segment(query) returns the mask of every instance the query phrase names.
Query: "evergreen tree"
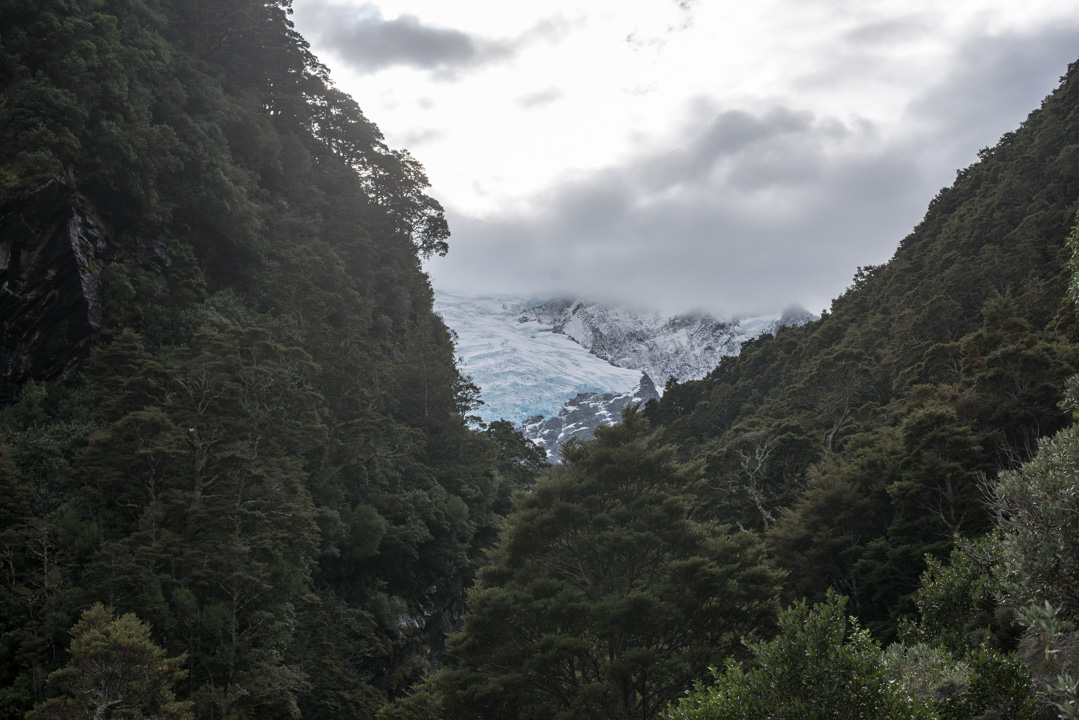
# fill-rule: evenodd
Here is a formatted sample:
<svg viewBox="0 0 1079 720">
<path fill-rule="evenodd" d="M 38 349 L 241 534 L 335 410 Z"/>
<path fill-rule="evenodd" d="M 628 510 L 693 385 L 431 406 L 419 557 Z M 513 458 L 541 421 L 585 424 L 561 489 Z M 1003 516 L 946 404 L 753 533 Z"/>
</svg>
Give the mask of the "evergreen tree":
<svg viewBox="0 0 1079 720">
<path fill-rule="evenodd" d="M 755 663 L 748 668 L 731 661 L 723 671 L 714 671 L 714 685 L 699 685 L 667 713 L 668 720 L 742 720 L 748 718 L 768 718 L 776 720 L 822 720 L 856 718 L 860 720 L 937 720 L 925 700 L 903 696 L 891 681 L 880 650 L 868 633 L 845 615 L 846 599 L 830 593 L 826 601 L 811 608 L 802 602 L 786 610 L 779 619 L 780 633 L 775 640 L 751 646 Z"/>
<path fill-rule="evenodd" d="M 823 602 L 809 607 L 803 600 L 784 611 L 779 620 L 780 633 L 774 640 L 751 645 L 753 664 L 729 662 L 723 671 L 713 670 L 713 685 L 699 684 L 666 713 L 667 720 L 746 720 L 753 717 L 776 720 L 982 720 L 993 718 L 1030 719 L 1035 708 L 1030 693 L 1030 675 L 1017 659 L 982 647 L 959 661 L 940 647 L 892 645 L 884 652 L 854 618 L 845 616 L 846 599 L 830 591 Z"/>
<path fill-rule="evenodd" d="M 859 269 L 852 283 L 818 322 L 756 338 L 701 380 L 672 385 L 645 410 L 685 461 L 703 459 L 723 492 L 708 510 L 718 517 L 734 504 L 737 522 L 770 526 L 780 565 L 792 570 L 790 593 L 820 599 L 829 575 L 842 584 L 863 621 L 883 640 L 894 636 L 899 617 L 914 610 L 910 600 L 928 553 L 947 557 L 955 534 L 982 534 L 991 522 L 980 502 L 982 476 L 990 482 L 999 470 L 1016 467 L 1036 451 L 1036 439 L 1059 430 L 1069 418 L 1058 406 L 1064 381 L 1079 368 L 1079 323 L 1065 294 L 1070 280 L 1066 238 L 1074 223 L 1079 174 L 1074 149 L 1079 142 L 1079 63 L 1072 63 L 1059 88 L 1014 132 L 986 151 L 931 203 L 922 222 L 900 244 L 890 263 Z M 766 446 L 793 423 L 812 441 L 808 450 L 782 454 L 788 466 L 781 475 L 768 468 L 777 453 Z M 871 513 L 859 517 L 825 510 L 825 477 L 834 499 L 869 502 Z"/>
<path fill-rule="evenodd" d="M 807 489 L 802 497 L 792 505 L 783 509 L 776 525 L 768 531 L 767 538 L 778 565 L 788 572 L 787 589 L 795 597 L 822 599 L 830 587 L 852 596 L 857 592 L 858 582 L 855 567 L 864 549 L 864 539 L 875 532 L 872 503 L 864 491 L 841 470 L 834 457 L 810 469 Z"/>
<path fill-rule="evenodd" d="M 635 408 L 624 410 L 622 424 L 597 429 L 595 440 L 565 446 L 563 463 L 540 479 L 529 494 L 519 496 L 497 548 L 469 596 L 469 609 L 462 631 L 451 639 L 451 649 L 465 670 L 443 676 L 447 703 L 456 717 L 585 718 L 653 718 L 711 664 L 738 650 L 740 639 L 767 625 L 774 613 L 774 594 L 781 576 L 766 562 L 762 545 L 754 535 L 695 520 L 689 510 L 701 481 L 699 467 L 676 462 L 673 448 L 662 446 Z"/>
<path fill-rule="evenodd" d="M 70 664 L 50 674 L 48 681 L 50 689 L 58 695 L 38 705 L 27 716 L 28 720 L 148 720 L 153 717 L 162 720 L 191 720 L 191 703 L 176 700 L 174 686 L 188 674 L 182 668 L 185 657 L 170 657 L 150 639 L 150 628 L 131 613 L 116 618 L 115 612 L 99 603 L 88 609 L 71 629 Z"/>
</svg>

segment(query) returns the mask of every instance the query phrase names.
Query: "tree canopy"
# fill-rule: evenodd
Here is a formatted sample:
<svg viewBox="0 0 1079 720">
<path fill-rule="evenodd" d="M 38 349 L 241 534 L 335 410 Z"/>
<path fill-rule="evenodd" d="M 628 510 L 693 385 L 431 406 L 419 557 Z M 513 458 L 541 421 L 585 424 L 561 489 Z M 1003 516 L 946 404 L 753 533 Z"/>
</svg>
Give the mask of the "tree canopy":
<svg viewBox="0 0 1079 720">
<path fill-rule="evenodd" d="M 450 639 L 450 649 L 463 668 L 440 678 L 454 717 L 587 718 L 652 718 L 708 667 L 740 648 L 740 640 L 771 622 L 780 575 L 765 559 L 763 545 L 754 535 L 694 518 L 692 512 L 700 486 L 700 467 L 677 462 L 673 448 L 661 445 L 635 407 L 629 407 L 618 425 L 596 429 L 596 439 L 565 445 L 564 463 L 544 473 L 529 493 L 519 496 L 496 545 L 470 593 L 462 630 Z"/>
<path fill-rule="evenodd" d="M 1079 368 L 1079 325 L 1073 300 L 1079 169 L 1079 64 L 1031 117 L 943 189 L 888 264 L 862 268 L 822 320 L 751 341 L 701 381 L 668 384 L 663 397 L 565 450 L 555 469 L 509 423 L 476 424 L 477 388 L 454 367 L 453 335 L 436 314 L 421 259 L 448 251 L 449 228 L 421 165 L 406 150 L 390 148 L 356 101 L 340 91 L 290 23 L 290 0 L 0 0 L 0 237 L 5 265 L 0 408 L 0 718 L 87 716 L 237 718 L 654 718 L 694 687 L 672 713 L 687 717 L 837 716 L 980 718 L 1047 712 L 1079 713 L 1073 572 L 1074 408 L 1063 388 Z"/>
<path fill-rule="evenodd" d="M 456 371 L 452 334 L 432 311 L 432 292 L 420 258 L 447 252 L 449 231 L 422 167 L 407 151 L 390 148 L 356 101 L 340 91 L 290 23 L 288 0 L 135 0 L 0 2 L 0 222 L 11 273 L 30 272 L 37 256 L 49 258 L 28 286 L 50 288 L 57 276 L 74 280 L 43 295 L 4 295 L 3 344 L 31 357 L 0 420 L 0 717 L 20 717 L 46 693 L 46 677 L 62 664 L 67 628 L 96 600 L 150 622 L 167 654 L 186 655 L 189 675 L 177 686 L 199 717 L 367 717 L 444 653 L 444 628 L 460 615 L 464 594 L 515 488 L 528 484 L 539 466 L 513 429 L 469 427 L 475 389 Z M 43 316 L 35 309 L 54 301 L 59 309 Z M 67 292 L 84 294 L 64 306 Z"/>
<path fill-rule="evenodd" d="M 70 664 L 49 674 L 48 685 L 58 695 L 40 704 L 27 715 L 28 720 L 74 719 L 79 718 L 139 720 L 153 718 L 164 720 L 191 720 L 190 702 L 176 701 L 174 686 L 188 674 L 182 667 L 185 657 L 170 657 L 150 639 L 150 628 L 131 613 L 116 618 L 115 612 L 97 603 L 84 613 L 71 631 Z"/>
</svg>

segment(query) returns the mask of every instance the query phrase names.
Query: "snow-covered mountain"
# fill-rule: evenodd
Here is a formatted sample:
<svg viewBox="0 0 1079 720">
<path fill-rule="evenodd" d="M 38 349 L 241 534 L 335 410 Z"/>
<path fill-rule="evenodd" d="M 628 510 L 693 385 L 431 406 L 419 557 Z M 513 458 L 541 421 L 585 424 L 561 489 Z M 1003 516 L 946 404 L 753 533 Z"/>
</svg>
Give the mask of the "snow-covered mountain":
<svg viewBox="0 0 1079 720">
<path fill-rule="evenodd" d="M 642 370 L 662 387 L 670 376 L 682 381 L 702 378 L 718 365 L 720 358 L 737 354 L 743 342 L 766 332 L 774 334 L 780 326 L 799 326 L 816 318 L 800 308 L 793 308 L 781 314 L 751 318 L 724 320 L 703 313 L 670 317 L 601 304 L 558 299 L 524 311 L 519 315 L 522 322 L 537 322 L 571 338 L 595 355 L 617 366 Z"/>
<path fill-rule="evenodd" d="M 558 444 L 572 437 L 589 437 L 596 425 L 617 421 L 622 406 L 658 397 L 668 376 L 683 381 L 702 377 L 715 367 L 722 356 L 738 354 L 742 342 L 765 332 L 773 333 L 782 325 L 801 325 L 816 318 L 800 309 L 763 317 L 723 320 L 703 314 L 666 317 L 601 304 L 566 300 L 547 301 L 508 296 L 468 296 L 435 291 L 435 309 L 456 334 L 460 369 L 479 386 L 484 404 L 476 412 L 485 423 L 504 418 L 521 427 L 523 432 L 557 458 Z"/>
</svg>

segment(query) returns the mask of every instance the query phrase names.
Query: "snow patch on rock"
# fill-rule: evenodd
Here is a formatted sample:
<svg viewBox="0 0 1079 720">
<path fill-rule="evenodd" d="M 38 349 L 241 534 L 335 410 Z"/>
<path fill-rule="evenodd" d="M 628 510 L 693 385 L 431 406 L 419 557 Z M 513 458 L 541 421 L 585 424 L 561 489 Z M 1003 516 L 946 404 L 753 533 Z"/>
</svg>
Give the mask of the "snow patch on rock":
<svg viewBox="0 0 1079 720">
<path fill-rule="evenodd" d="M 560 445 L 574 438 L 583 439 L 591 438 L 595 429 L 601 425 L 613 424 L 620 421 L 622 409 L 631 404 L 643 404 L 652 399 L 659 399 L 660 395 L 649 377 L 646 373 L 633 391 L 619 394 L 611 393 L 588 393 L 580 394 L 566 402 L 557 415 L 552 417 L 535 416 L 526 420 L 521 427 L 522 433 L 545 449 L 551 462 L 557 463 L 560 459 Z"/>
</svg>

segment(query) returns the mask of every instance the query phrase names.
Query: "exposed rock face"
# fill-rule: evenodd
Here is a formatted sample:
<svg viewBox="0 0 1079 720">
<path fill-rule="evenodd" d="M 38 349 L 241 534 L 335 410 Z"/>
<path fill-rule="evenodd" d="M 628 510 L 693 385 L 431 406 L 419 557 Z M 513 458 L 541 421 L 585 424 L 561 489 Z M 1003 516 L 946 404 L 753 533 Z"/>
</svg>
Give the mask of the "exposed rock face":
<svg viewBox="0 0 1079 720">
<path fill-rule="evenodd" d="M 58 178 L 29 192 L 7 199 L 0 208 L 0 408 L 13 402 L 19 386 L 28 379 L 45 380 L 65 374 L 87 355 L 98 336 L 102 323 L 101 295 L 107 234 L 86 198 Z"/>
<path fill-rule="evenodd" d="M 632 403 L 644 403 L 651 399 L 661 398 L 648 374 L 643 374 L 638 387 L 631 392 L 619 395 L 613 394 L 583 393 L 566 402 L 557 416 L 549 418 L 538 416 L 526 420 L 521 427 L 523 434 L 544 448 L 548 455 L 548 460 L 555 463 L 560 462 L 560 445 L 572 438 L 590 439 L 596 427 L 621 422 L 620 411 Z"/>
</svg>

